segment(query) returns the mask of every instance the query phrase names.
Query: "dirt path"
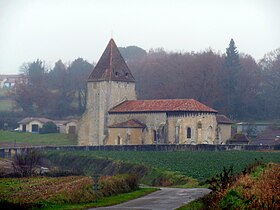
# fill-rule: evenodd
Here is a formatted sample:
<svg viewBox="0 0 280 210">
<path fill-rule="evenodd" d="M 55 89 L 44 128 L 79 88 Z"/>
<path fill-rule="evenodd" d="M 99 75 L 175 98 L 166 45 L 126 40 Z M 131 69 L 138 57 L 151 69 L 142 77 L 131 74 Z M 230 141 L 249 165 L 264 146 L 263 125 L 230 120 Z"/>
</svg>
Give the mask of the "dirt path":
<svg viewBox="0 0 280 210">
<path fill-rule="evenodd" d="M 178 208 L 182 206 L 183 205 L 188 203 L 209 193 L 210 191 L 209 189 L 203 188 L 184 189 L 180 188 L 161 188 L 161 190 L 150 194 L 146 196 L 133 200 L 117 205 L 108 207 L 96 208 L 90 210 L 124 210 L 128 209 L 133 210 L 170 210 Z"/>
</svg>

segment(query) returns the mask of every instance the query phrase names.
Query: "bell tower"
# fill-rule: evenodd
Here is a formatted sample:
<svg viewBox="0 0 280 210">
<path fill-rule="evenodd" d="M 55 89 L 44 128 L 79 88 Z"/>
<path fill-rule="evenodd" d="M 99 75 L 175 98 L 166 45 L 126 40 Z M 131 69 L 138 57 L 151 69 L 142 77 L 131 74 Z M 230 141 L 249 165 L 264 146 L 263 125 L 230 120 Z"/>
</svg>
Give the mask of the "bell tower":
<svg viewBox="0 0 280 210">
<path fill-rule="evenodd" d="M 108 118 L 108 111 L 113 107 L 124 100 L 136 100 L 135 84 L 135 80 L 122 56 L 121 55 L 113 39 L 111 39 L 98 62 L 88 78 L 87 85 L 87 101 L 86 110 L 79 123 L 78 138 L 78 145 L 104 145 L 108 136 L 107 120 Z"/>
</svg>

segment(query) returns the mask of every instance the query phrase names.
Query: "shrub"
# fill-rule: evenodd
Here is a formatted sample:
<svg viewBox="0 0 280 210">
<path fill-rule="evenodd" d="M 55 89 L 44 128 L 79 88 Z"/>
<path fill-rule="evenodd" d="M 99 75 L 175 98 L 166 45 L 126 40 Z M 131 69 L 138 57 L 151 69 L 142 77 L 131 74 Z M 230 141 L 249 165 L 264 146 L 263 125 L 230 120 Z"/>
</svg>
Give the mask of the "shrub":
<svg viewBox="0 0 280 210">
<path fill-rule="evenodd" d="M 15 174 L 19 174 L 21 177 L 25 177 L 35 175 L 36 173 L 36 169 L 38 168 L 42 157 L 38 150 L 34 149 L 26 149 L 18 153 L 14 156 L 13 163 L 12 163 Z"/>
<path fill-rule="evenodd" d="M 230 166 L 228 170 L 226 167 L 223 167 L 223 171 L 211 179 L 206 181 L 209 185 L 209 189 L 213 190 L 214 192 L 221 191 L 222 191 L 228 188 L 232 182 L 233 183 L 236 179 L 236 178 L 233 174 L 233 166 Z"/>
<path fill-rule="evenodd" d="M 121 193 L 130 192 L 138 189 L 139 187 L 138 179 L 135 175 L 121 174 L 122 175 L 110 176 L 112 177 L 108 176 L 101 177 L 99 184 L 100 184 L 100 188 L 101 196 L 108 197 L 106 196 L 115 195 Z"/>
<path fill-rule="evenodd" d="M 58 129 L 55 123 L 51 121 L 47 122 L 46 122 L 40 130 L 41 135 L 42 134 L 51 133 L 58 133 Z"/>
<path fill-rule="evenodd" d="M 238 209 L 245 209 L 249 201 L 244 200 L 244 198 L 242 198 L 239 192 L 234 189 L 233 189 L 229 191 L 225 197 L 221 200 L 220 205 L 221 209 L 227 209 L 231 210 Z"/>
</svg>

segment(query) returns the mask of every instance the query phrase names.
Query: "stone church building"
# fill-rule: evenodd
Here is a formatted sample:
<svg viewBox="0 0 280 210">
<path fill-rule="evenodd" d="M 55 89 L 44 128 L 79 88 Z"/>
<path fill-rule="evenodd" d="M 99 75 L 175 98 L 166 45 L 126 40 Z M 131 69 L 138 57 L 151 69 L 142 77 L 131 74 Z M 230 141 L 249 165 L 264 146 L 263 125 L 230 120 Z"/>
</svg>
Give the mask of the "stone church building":
<svg viewBox="0 0 280 210">
<path fill-rule="evenodd" d="M 176 99 L 154 100 L 137 100 L 135 89 L 135 80 L 126 63 L 122 57 L 113 39 L 111 39 L 97 64 L 89 76 L 87 86 L 88 91 L 87 100 L 87 108 L 79 123 L 78 140 L 78 145 L 106 145 L 139 144 L 218 144 L 225 143 L 231 136 L 231 121 L 224 116 L 217 115 L 217 111 L 193 99 Z M 219 123 L 219 119 L 224 119 L 220 122 Z"/>
</svg>

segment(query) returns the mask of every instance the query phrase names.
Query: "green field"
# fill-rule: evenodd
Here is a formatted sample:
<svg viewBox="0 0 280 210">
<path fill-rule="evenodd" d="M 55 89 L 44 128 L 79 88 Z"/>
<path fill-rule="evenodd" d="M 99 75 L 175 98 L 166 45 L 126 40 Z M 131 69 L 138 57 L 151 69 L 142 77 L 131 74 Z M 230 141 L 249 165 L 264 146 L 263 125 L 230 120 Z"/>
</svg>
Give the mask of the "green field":
<svg viewBox="0 0 280 210">
<path fill-rule="evenodd" d="M 233 151 L 217 152 L 199 151 L 193 152 L 187 151 L 165 152 L 157 152 L 127 151 L 85 151 L 81 152 L 71 152 L 71 155 L 77 154 L 78 155 L 83 155 L 89 157 L 96 157 L 107 158 L 115 160 L 120 160 L 125 162 L 141 164 L 165 170 L 172 171 L 177 171 L 187 176 L 192 177 L 199 180 L 204 180 L 212 177 L 218 173 L 222 172 L 223 167 L 228 167 L 232 164 L 235 173 L 241 172 L 247 165 L 253 163 L 257 160 L 262 160 L 265 162 L 275 162 L 280 163 L 280 152 L 270 152 L 248 151 Z"/>
<path fill-rule="evenodd" d="M 11 111 L 14 105 L 14 101 L 10 99 L 1 99 L 0 102 L 0 111 Z"/>
<path fill-rule="evenodd" d="M 16 144 L 20 145 L 24 144 L 25 145 L 37 145 L 35 146 L 44 145 L 75 145 L 76 141 L 70 138 L 65 134 L 56 133 L 48 134 L 43 134 L 25 133 L 6 131 L 0 131 L 0 145 L 6 143 Z"/>
</svg>

